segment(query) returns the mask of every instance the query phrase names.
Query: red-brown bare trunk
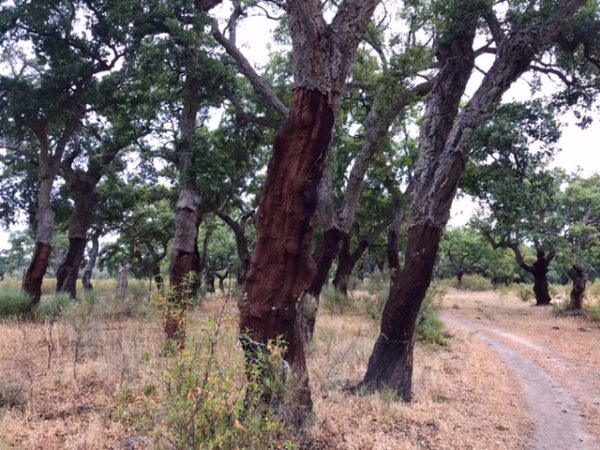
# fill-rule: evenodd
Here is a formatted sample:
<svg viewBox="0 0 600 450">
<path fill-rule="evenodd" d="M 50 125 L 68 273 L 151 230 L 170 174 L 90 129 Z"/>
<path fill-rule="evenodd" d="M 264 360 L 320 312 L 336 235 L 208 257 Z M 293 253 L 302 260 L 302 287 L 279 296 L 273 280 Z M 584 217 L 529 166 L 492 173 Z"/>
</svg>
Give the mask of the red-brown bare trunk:
<svg viewBox="0 0 600 450">
<path fill-rule="evenodd" d="M 51 246 L 48 244 L 40 242 L 36 242 L 33 258 L 27 270 L 24 278 L 22 287 L 24 292 L 30 296 L 32 300 L 32 304 L 36 304 L 40 302 L 43 279 L 47 269 L 51 253 Z"/>
<path fill-rule="evenodd" d="M 69 239 L 69 247 L 64 259 L 57 271 L 57 280 L 56 291 L 61 292 L 68 293 L 71 298 L 76 298 L 76 285 L 78 277 L 78 272 L 82 262 L 86 245 L 86 240 L 78 237 L 73 237 Z"/>
<path fill-rule="evenodd" d="M 438 246 L 442 233 L 441 229 L 424 224 L 411 227 L 408 231 L 408 247 L 406 251 L 405 265 L 396 278 L 392 286 L 389 298 L 383 311 L 380 334 L 375 344 L 364 379 L 358 387 L 369 391 L 390 388 L 397 392 L 400 397 L 406 401 L 411 401 L 414 336 L 417 317 L 431 280 Z"/>
<path fill-rule="evenodd" d="M 308 383 L 302 333 L 297 318 L 297 304 L 310 285 L 316 271 L 316 266 L 310 254 L 310 247 L 314 223 L 313 218 L 317 204 L 317 187 L 323 171 L 326 153 L 330 144 L 335 117 L 327 96 L 318 91 L 305 88 L 296 88 L 289 117 L 279 131 L 274 143 L 273 155 L 268 166 L 267 177 L 256 219 L 257 241 L 255 255 L 246 281 L 244 298 L 240 301 L 240 329 L 248 363 L 254 363 L 254 355 L 270 341 L 282 337 L 288 347 L 284 357 L 298 377 L 303 377 L 303 388 L 297 393 L 299 404 L 308 409 L 313 408 Z"/>
</svg>

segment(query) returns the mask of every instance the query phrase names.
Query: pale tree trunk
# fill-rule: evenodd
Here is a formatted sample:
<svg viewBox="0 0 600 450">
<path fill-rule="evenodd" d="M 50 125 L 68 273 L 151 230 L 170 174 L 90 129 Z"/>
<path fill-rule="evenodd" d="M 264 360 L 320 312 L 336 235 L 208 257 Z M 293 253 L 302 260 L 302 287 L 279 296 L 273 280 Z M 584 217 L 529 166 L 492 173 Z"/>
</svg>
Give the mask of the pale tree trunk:
<svg viewBox="0 0 600 450">
<path fill-rule="evenodd" d="M 128 276 L 131 266 L 128 262 L 126 264 L 118 266 L 118 276 L 117 291 L 117 295 L 121 297 L 125 297 L 127 293 L 128 285 Z"/>
<path fill-rule="evenodd" d="M 200 285 L 201 258 L 197 243 L 198 231 L 202 218 L 201 203 L 202 205 L 201 193 L 196 189 L 193 171 L 194 161 L 192 142 L 196 129 L 197 115 L 201 105 L 202 79 L 194 73 L 198 66 L 197 56 L 193 52 L 187 56 L 182 94 L 183 105 L 179 122 L 179 137 L 176 143 L 176 151 L 179 159 L 178 163 L 180 191 L 176 209 L 175 229 L 169 274 L 169 283 L 173 293 L 169 300 L 164 323 L 164 330 L 167 341 L 172 342 L 179 348 L 183 348 L 185 341 L 185 331 L 183 324 L 186 309 Z M 203 15 L 223 1 L 221 0 L 199 0 L 195 2 L 198 15 Z M 204 24 L 195 23 L 193 30 L 195 40 L 199 48 L 204 37 Z"/>
<path fill-rule="evenodd" d="M 310 254 L 314 215 L 317 204 L 317 190 L 327 158 L 340 97 L 345 87 L 345 81 L 357 47 L 365 32 L 377 1 L 344 1 L 329 26 L 325 21 L 318 1 L 288 1 L 288 22 L 293 45 L 293 68 L 295 84 L 293 99 L 288 118 L 277 134 L 256 219 L 257 240 L 255 254 L 246 282 L 244 297 L 239 301 L 241 339 L 249 366 L 256 364 L 256 353 L 264 352 L 269 341 L 282 337 L 287 349 L 284 356 L 295 376 L 302 381 L 294 392 L 295 404 L 298 408 L 295 418 L 300 424 L 312 406 L 308 381 L 302 334 L 297 316 L 297 305 L 313 279 L 316 269 Z"/>
<path fill-rule="evenodd" d="M 93 270 L 94 270 L 99 252 L 99 237 L 98 233 L 94 233 L 91 238 L 92 247 L 90 251 L 88 256 L 88 260 L 83 272 L 82 281 L 83 286 L 85 291 L 91 291 L 93 288 L 91 281 Z"/>
<path fill-rule="evenodd" d="M 164 330 L 167 340 L 175 342 L 179 349 L 183 347 L 185 340 L 185 331 L 182 326 L 186 309 L 197 286 L 199 260 L 199 251 L 197 246 L 198 230 L 202 217 L 200 209 L 201 205 L 201 198 L 194 185 L 193 178 L 191 173 L 193 158 L 192 140 L 195 133 L 197 115 L 200 105 L 199 92 L 200 86 L 200 80 L 188 72 L 184 83 L 183 94 L 183 108 L 179 122 L 180 134 L 176 147 L 179 157 L 180 191 L 176 209 L 175 229 L 169 273 L 169 281 L 173 294 L 166 312 Z"/>
<path fill-rule="evenodd" d="M 447 29 L 454 34 L 438 41 L 437 51 L 440 73 L 428 100 L 420 138 L 420 153 L 415 178 L 415 198 L 409 219 L 408 240 L 404 266 L 394 282 L 383 312 L 380 333 L 373 350 L 364 379 L 358 387 L 367 390 L 392 389 L 404 400 L 411 401 L 414 336 L 417 317 L 431 279 L 437 251 L 443 230 L 448 220 L 450 208 L 470 152 L 464 140 L 469 131 L 476 129 L 489 118 L 493 108 L 499 103 L 503 94 L 528 67 L 535 56 L 549 45 L 585 0 L 565 1 L 557 10 L 556 14 L 541 25 L 525 28 L 509 35 L 498 43 L 497 58 L 456 121 L 459 102 L 474 64 L 473 39 L 479 15 L 478 9 L 460 10 L 456 22 Z"/>
</svg>

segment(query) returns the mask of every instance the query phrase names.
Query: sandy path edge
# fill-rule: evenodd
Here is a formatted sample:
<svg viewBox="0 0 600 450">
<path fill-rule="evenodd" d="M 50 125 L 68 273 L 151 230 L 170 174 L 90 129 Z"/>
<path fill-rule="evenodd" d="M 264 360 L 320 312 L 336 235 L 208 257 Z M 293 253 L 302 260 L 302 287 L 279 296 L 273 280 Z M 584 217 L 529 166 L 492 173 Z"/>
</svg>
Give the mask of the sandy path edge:
<svg viewBox="0 0 600 450">
<path fill-rule="evenodd" d="M 490 331 L 482 324 L 453 316 L 447 312 L 443 312 L 441 316 L 444 322 L 452 327 L 458 328 L 474 333 L 485 343 L 497 352 L 514 372 L 522 387 L 526 400 L 535 423 L 535 429 L 531 444 L 531 450 L 599 450 L 600 448 L 592 436 L 586 432 L 575 402 L 559 382 L 550 375 L 534 361 L 516 350 L 500 342 L 492 337 Z"/>
</svg>

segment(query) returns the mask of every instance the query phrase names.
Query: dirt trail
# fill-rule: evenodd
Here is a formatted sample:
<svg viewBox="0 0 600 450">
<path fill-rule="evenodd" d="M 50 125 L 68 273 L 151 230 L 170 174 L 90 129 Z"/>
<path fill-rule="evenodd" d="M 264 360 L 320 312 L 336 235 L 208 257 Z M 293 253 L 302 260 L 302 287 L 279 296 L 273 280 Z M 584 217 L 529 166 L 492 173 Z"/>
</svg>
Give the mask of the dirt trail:
<svg viewBox="0 0 600 450">
<path fill-rule="evenodd" d="M 444 311 L 442 318 L 448 325 L 476 333 L 481 340 L 497 352 L 515 373 L 521 385 L 535 423 L 535 429 L 532 439 L 531 450 L 600 450 L 600 446 L 585 430 L 581 415 L 575 401 L 563 386 L 532 359 L 515 349 L 494 338 L 494 334 L 535 350 L 543 354 L 562 369 L 567 369 L 570 364 L 559 358 L 552 357 L 547 349 L 535 343 L 501 329 L 474 321 L 456 317 Z"/>
</svg>

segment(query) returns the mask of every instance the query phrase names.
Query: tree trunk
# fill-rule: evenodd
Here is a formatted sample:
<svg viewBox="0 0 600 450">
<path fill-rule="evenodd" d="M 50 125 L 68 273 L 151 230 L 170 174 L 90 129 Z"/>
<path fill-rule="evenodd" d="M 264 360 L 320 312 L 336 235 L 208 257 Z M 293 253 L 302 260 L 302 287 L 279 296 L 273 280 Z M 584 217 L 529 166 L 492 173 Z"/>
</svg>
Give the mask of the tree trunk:
<svg viewBox="0 0 600 450">
<path fill-rule="evenodd" d="M 534 263 L 530 272 L 534 278 L 534 290 L 536 301 L 536 306 L 543 306 L 551 304 L 551 298 L 549 293 L 547 275 L 550 263 L 553 257 L 547 257 L 544 251 L 540 250 L 537 250 L 537 261 Z"/>
<path fill-rule="evenodd" d="M 164 329 L 167 340 L 176 342 L 178 346 L 182 348 L 185 338 L 184 331 L 181 327 L 186 308 L 196 288 L 199 276 L 200 256 L 197 245 L 198 229 L 200 222 L 199 208 L 200 200 L 194 189 L 185 188 L 181 190 L 177 206 L 175 231 L 169 275 L 170 286 L 173 290 L 173 297 L 169 303 Z"/>
<path fill-rule="evenodd" d="M 383 311 L 380 334 L 376 342 L 368 364 L 367 373 L 358 388 L 370 391 L 391 388 L 405 401 L 411 401 L 413 361 L 414 331 L 420 307 L 430 283 L 442 229 L 423 224 L 411 227 L 408 231 L 408 247 L 406 251 L 405 265 L 396 278 L 392 286 L 389 299 Z"/>
<path fill-rule="evenodd" d="M 567 275 L 571 278 L 573 283 L 572 288 L 570 295 L 569 309 L 575 311 L 581 311 L 583 308 L 583 303 L 585 295 L 585 291 L 588 278 L 586 271 L 580 266 L 575 265 L 570 269 L 568 270 Z"/>
<path fill-rule="evenodd" d="M 71 185 L 75 199 L 75 209 L 70 219 L 69 228 L 69 245 L 67 253 L 64 258 L 57 271 L 57 280 L 56 293 L 68 293 L 74 300 L 76 297 L 76 285 L 78 277 L 79 269 L 83 260 L 86 244 L 86 237 L 93 218 L 97 203 L 97 195 L 95 191 L 95 184 L 84 183 L 77 186 Z M 98 182 L 101 177 L 97 177 Z"/>
<path fill-rule="evenodd" d="M 54 228 L 54 214 L 49 205 L 49 194 L 52 184 L 51 182 L 48 188 L 47 206 L 38 207 L 37 219 L 37 227 L 35 249 L 33 257 L 24 277 L 22 287 L 23 291 L 31 297 L 32 306 L 40 302 L 43 279 L 47 269 L 51 253 L 51 245 Z M 45 194 L 40 192 L 40 197 Z"/>
<path fill-rule="evenodd" d="M 342 242 L 338 257 L 338 265 L 333 282 L 336 289 L 347 296 L 349 281 L 355 266 L 367 249 L 369 245 L 368 239 L 361 239 L 357 247 L 354 252 L 350 253 L 350 249 L 351 237 L 345 237 Z"/>
<path fill-rule="evenodd" d="M 131 266 L 129 263 L 123 265 L 119 265 L 118 272 L 117 296 L 121 297 L 125 297 L 127 293 L 128 285 L 128 276 Z"/>
<path fill-rule="evenodd" d="M 298 393 L 298 404 L 310 409 L 312 405 L 308 385 L 302 335 L 297 318 L 297 303 L 310 285 L 316 272 L 316 266 L 310 255 L 314 213 L 317 205 L 317 189 L 322 173 L 333 130 L 334 112 L 326 96 L 318 91 L 304 88 L 295 88 L 290 116 L 279 131 L 275 140 L 273 154 L 268 166 L 267 176 L 256 220 L 257 240 L 255 256 L 246 281 L 245 294 L 239 304 L 240 312 L 240 329 L 248 361 L 252 365 L 256 354 L 270 341 L 282 336 L 287 346 L 287 351 L 284 356 L 298 377 L 304 378 L 303 387 Z"/>
<path fill-rule="evenodd" d="M 458 287 L 461 288 L 462 286 L 462 281 L 464 274 L 464 272 L 462 271 L 458 271 L 456 274 L 456 275 L 458 282 Z"/>
<path fill-rule="evenodd" d="M 323 288 L 327 280 L 332 264 L 339 252 L 340 246 L 345 234 L 336 227 L 324 231 L 321 241 L 317 249 L 312 256 L 316 264 L 317 268 L 315 275 L 307 292 L 311 295 L 318 299 Z"/>
<path fill-rule="evenodd" d="M 312 256 L 316 263 L 316 271 L 311 284 L 306 293 L 310 298 L 303 299 L 302 301 L 311 303 L 305 308 L 301 308 L 300 312 L 307 317 L 302 317 L 303 329 L 305 342 L 311 342 L 313 338 L 320 299 L 320 294 L 327 281 L 332 264 L 339 251 L 339 245 L 344 233 L 340 231 L 336 226 L 324 232 L 323 237 L 317 249 Z"/>
<path fill-rule="evenodd" d="M 548 286 L 549 286 L 547 279 L 546 274 L 539 275 L 534 275 L 534 290 L 536 301 L 536 306 L 543 306 L 551 304 L 551 298 L 549 292 Z"/>
<path fill-rule="evenodd" d="M 444 157 L 447 140 L 451 134 L 462 96 L 474 65 L 473 43 L 478 19 L 476 11 L 456 10 L 462 31 L 458 35 L 454 29 L 448 31 L 451 37 L 440 36 L 436 51 L 440 71 L 428 98 L 420 133 L 419 158 L 415 171 L 414 199 L 410 215 L 404 265 L 393 281 L 382 316 L 380 334 L 374 346 L 363 381 L 358 385 L 356 389 L 371 391 L 392 388 L 404 401 L 411 401 L 414 335 L 419 311 L 432 277 L 438 245 L 449 216 L 449 211 L 463 168 L 460 159 L 455 162 Z M 449 151 L 452 158 L 459 156 Z"/>
<path fill-rule="evenodd" d="M 76 287 L 79 269 L 85 252 L 86 242 L 85 238 L 73 237 L 69 237 L 69 244 L 67 253 L 64 258 L 57 271 L 57 278 L 56 293 L 68 293 L 71 298 L 76 299 Z"/>
<path fill-rule="evenodd" d="M 209 293 L 214 293 L 216 292 L 215 285 L 215 277 L 213 273 L 209 271 L 207 271 L 205 275 L 206 292 Z"/>
<path fill-rule="evenodd" d="M 82 283 L 85 291 L 91 291 L 93 288 L 91 281 L 92 274 L 95 267 L 99 251 L 99 246 L 98 233 L 95 233 L 91 239 L 92 244 L 92 248 L 89 254 L 87 264 L 86 264 L 82 278 Z"/>
</svg>

